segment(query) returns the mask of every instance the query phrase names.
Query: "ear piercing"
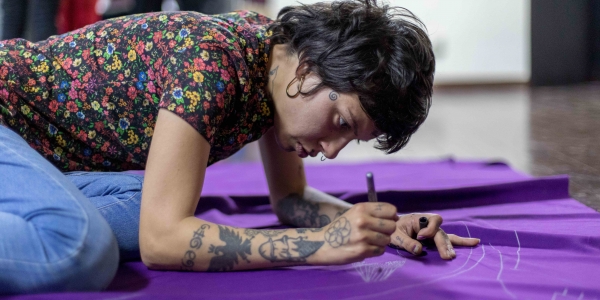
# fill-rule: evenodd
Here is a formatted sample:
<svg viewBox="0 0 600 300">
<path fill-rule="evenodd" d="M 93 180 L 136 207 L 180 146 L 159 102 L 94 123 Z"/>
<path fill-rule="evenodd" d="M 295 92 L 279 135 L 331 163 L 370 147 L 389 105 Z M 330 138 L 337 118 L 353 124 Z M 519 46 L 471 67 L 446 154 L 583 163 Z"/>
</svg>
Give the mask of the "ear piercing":
<svg viewBox="0 0 600 300">
<path fill-rule="evenodd" d="M 301 77 L 299 80 L 299 85 L 297 89 L 297 91 L 294 95 L 290 95 L 289 90 L 289 89 L 294 82 L 298 81 L 298 77 L 295 77 L 288 85 L 286 89 L 286 93 L 288 97 L 293 98 L 294 98 L 300 94 L 301 94 L 301 91 L 305 76 L 301 76 Z"/>
</svg>

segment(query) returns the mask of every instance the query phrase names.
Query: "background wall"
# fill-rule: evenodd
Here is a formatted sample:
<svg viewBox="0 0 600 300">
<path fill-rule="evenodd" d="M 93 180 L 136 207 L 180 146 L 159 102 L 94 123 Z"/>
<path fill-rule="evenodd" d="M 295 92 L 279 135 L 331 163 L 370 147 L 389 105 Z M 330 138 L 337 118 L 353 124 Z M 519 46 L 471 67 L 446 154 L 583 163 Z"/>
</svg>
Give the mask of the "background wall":
<svg viewBox="0 0 600 300">
<path fill-rule="evenodd" d="M 427 27 L 434 46 L 434 51 L 437 57 L 436 84 L 511 83 L 525 83 L 529 81 L 531 71 L 530 62 L 530 0 L 425 0 L 389 0 L 388 3 L 393 6 L 402 6 L 412 11 L 424 22 Z M 287 5 L 296 5 L 298 1 L 286 0 L 268 0 L 268 13 L 271 17 L 275 17 L 280 9 Z M 299 0 L 303 3 L 314 3 L 318 0 Z"/>
</svg>

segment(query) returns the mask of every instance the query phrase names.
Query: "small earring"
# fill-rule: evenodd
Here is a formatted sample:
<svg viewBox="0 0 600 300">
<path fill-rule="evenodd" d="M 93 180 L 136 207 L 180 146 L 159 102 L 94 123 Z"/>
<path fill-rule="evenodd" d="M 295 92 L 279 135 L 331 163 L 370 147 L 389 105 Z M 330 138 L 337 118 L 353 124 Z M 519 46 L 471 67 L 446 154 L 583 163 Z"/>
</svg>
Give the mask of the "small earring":
<svg viewBox="0 0 600 300">
<path fill-rule="evenodd" d="M 300 94 L 301 94 L 301 89 L 303 84 L 304 78 L 304 76 L 303 75 L 300 79 L 299 85 L 296 94 L 290 96 L 289 89 L 294 82 L 298 80 L 298 78 L 296 77 L 289 83 L 286 89 L 286 93 L 288 97 L 293 98 L 294 98 Z"/>
<path fill-rule="evenodd" d="M 321 161 L 325 161 L 326 159 L 326 158 L 323 154 L 320 159 Z"/>
</svg>

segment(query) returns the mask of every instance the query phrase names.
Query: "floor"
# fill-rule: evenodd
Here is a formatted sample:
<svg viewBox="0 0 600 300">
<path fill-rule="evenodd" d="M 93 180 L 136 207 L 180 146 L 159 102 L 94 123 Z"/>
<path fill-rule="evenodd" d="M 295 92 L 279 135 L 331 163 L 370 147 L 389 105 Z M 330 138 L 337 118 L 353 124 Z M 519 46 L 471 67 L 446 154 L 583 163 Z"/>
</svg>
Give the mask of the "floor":
<svg viewBox="0 0 600 300">
<path fill-rule="evenodd" d="M 458 160 L 480 159 L 503 161 L 520 171 L 537 176 L 568 174 L 570 178 L 570 192 L 572 197 L 600 212 L 600 83 L 575 86 L 532 88 L 525 86 L 453 88 L 437 88 L 434 93 L 433 105 L 428 119 L 413 137 L 406 148 L 395 154 L 387 155 L 373 148 L 373 143 L 349 144 L 335 160 L 320 161 L 319 157 L 305 159 L 306 164 L 327 164 L 372 161 L 411 161 L 428 160 L 452 157 Z M 252 143 L 240 153 L 229 159 L 230 162 L 259 160 L 258 147 Z"/>
</svg>

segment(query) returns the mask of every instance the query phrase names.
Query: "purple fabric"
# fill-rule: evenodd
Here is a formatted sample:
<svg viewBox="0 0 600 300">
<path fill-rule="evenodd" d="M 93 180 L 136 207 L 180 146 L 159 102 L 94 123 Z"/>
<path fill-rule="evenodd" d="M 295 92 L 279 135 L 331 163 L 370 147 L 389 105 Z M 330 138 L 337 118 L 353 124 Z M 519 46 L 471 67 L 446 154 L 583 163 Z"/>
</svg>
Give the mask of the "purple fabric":
<svg viewBox="0 0 600 300">
<path fill-rule="evenodd" d="M 450 233 L 481 238 L 481 244 L 476 247 L 456 247 L 457 258 L 452 261 L 441 260 L 435 249 L 427 249 L 428 255 L 417 257 L 388 248 L 384 255 L 358 263 L 343 266 L 299 267 L 254 271 L 223 273 L 191 273 L 150 271 L 140 262 L 123 264 L 108 291 L 101 293 L 76 293 L 21 296 L 15 298 L 73 299 L 136 298 L 177 298 L 184 297 L 226 299 L 234 298 L 249 299 L 382 299 L 386 298 L 455 299 L 600 299 L 600 214 L 568 197 L 568 179 L 563 176 L 535 178 L 515 172 L 502 163 L 456 162 L 449 160 L 432 163 L 386 163 L 347 165 L 307 166 L 306 173 L 310 185 L 352 202 L 366 201 L 364 173 L 373 171 L 380 200 L 396 204 L 400 211 L 431 211 L 444 216 L 444 229 Z M 261 166 L 256 164 L 217 164 L 209 168 L 197 213 L 198 217 L 217 223 L 245 227 L 266 227 L 279 225 L 268 204 L 266 184 Z"/>
</svg>

